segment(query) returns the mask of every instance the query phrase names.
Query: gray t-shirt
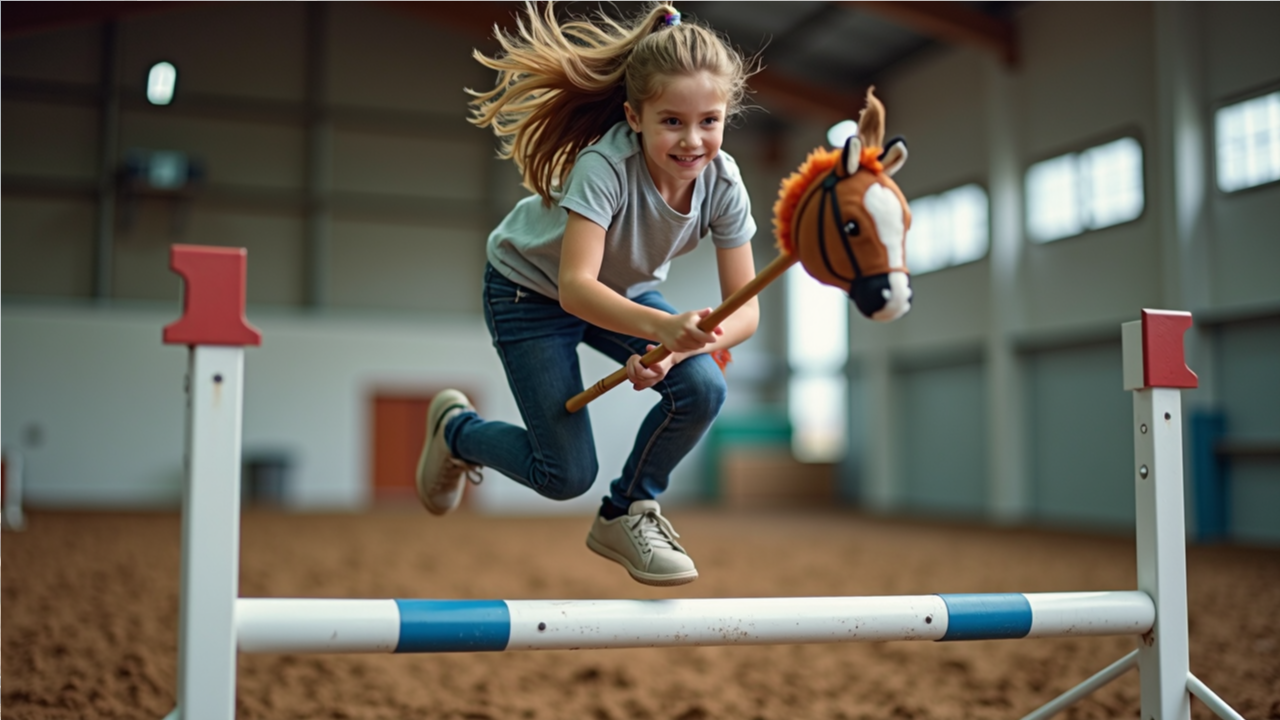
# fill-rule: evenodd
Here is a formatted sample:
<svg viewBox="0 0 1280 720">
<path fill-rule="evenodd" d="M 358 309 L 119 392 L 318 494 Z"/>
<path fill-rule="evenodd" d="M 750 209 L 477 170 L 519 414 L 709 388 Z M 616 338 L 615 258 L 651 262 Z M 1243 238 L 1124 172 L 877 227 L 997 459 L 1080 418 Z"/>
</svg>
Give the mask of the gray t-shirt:
<svg viewBox="0 0 1280 720">
<path fill-rule="evenodd" d="M 696 182 L 689 215 L 674 211 L 659 194 L 646 165 L 639 136 L 623 121 L 606 132 L 599 141 L 580 152 L 561 193 L 554 195 L 555 204 L 547 209 L 536 195 L 521 200 L 488 238 L 487 259 L 500 272 L 514 282 L 558 300 L 558 275 L 562 241 L 570 209 L 606 229 L 604 256 L 598 278 L 606 286 L 631 299 L 654 287 L 666 278 L 671 259 L 691 251 L 708 232 L 717 248 L 733 248 L 748 242 L 757 230 L 736 162 L 722 150 L 700 174 Z"/>
</svg>

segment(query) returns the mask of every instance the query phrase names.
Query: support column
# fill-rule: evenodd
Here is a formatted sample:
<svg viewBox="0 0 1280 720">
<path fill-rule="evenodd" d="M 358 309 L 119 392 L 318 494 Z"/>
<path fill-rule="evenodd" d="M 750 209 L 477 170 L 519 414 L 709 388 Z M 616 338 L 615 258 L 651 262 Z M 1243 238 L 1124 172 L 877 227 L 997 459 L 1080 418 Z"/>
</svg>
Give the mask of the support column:
<svg viewBox="0 0 1280 720">
<path fill-rule="evenodd" d="M 116 22 L 110 20 L 102 27 L 101 70 L 99 113 L 99 153 L 96 222 L 94 236 L 92 297 L 101 303 L 110 299 L 113 291 L 114 249 L 117 192 L 116 183 L 116 167 L 118 154 L 120 97 L 118 27 Z"/>
<path fill-rule="evenodd" d="M 330 204 L 331 176 L 332 123 L 329 115 L 327 91 L 329 52 L 328 42 L 331 8 L 329 3 L 306 3 L 307 22 L 306 51 L 306 157 L 304 239 L 305 265 L 305 304 L 312 309 L 324 309 L 329 303 L 328 295 L 332 221 Z"/>
<path fill-rule="evenodd" d="M 1197 3 L 1158 3 L 1154 5 L 1157 95 L 1157 120 L 1153 164 L 1157 169 L 1154 190 L 1160 230 L 1160 253 L 1162 269 L 1162 301 L 1165 306 L 1198 312 L 1212 306 L 1212 262 L 1209 211 L 1209 200 L 1214 176 L 1209 145 L 1213 134 L 1205 81 L 1204 7 Z M 1230 533 L 1224 487 L 1215 467 L 1212 446 L 1223 428 L 1216 388 L 1216 333 L 1212 328 L 1192 327 L 1185 337 L 1187 358 L 1200 371 L 1201 389 L 1187 400 L 1192 453 L 1198 453 L 1201 462 L 1191 462 L 1191 521 L 1200 540 L 1219 539 Z"/>
<path fill-rule="evenodd" d="M 987 116 L 989 159 L 989 191 L 991 220 L 989 325 L 985 348 L 985 366 L 990 484 L 988 488 L 988 516 L 998 522 L 1015 523 L 1028 515 L 1029 492 L 1025 450 L 1027 446 L 1023 370 L 1014 343 L 1014 335 L 1021 321 L 1018 276 L 1024 240 L 1022 226 L 1023 187 L 1017 144 L 1013 78 L 1008 68 L 996 59 L 988 58 L 987 63 Z"/>
<path fill-rule="evenodd" d="M 1195 312 L 1212 306 L 1212 258 L 1209 215 L 1209 200 L 1214 175 L 1209 147 L 1212 131 L 1204 68 L 1204 7 L 1196 3 L 1158 3 L 1153 6 L 1155 20 L 1157 99 L 1157 140 L 1154 157 L 1159 217 L 1164 306 Z M 1186 358 L 1199 370 L 1200 390 L 1187 401 L 1191 408 L 1215 405 L 1217 399 L 1213 379 L 1213 335 L 1205 328 L 1193 327 L 1186 335 Z"/>
<path fill-rule="evenodd" d="M 865 389 L 866 407 L 860 410 L 866 414 L 866 457 L 867 479 L 861 490 L 862 499 L 867 507 L 877 512 L 889 512 L 901 503 L 901 476 L 898 458 L 898 416 L 896 410 L 894 380 L 889 351 L 885 342 L 873 340 L 862 353 L 862 382 Z"/>
</svg>

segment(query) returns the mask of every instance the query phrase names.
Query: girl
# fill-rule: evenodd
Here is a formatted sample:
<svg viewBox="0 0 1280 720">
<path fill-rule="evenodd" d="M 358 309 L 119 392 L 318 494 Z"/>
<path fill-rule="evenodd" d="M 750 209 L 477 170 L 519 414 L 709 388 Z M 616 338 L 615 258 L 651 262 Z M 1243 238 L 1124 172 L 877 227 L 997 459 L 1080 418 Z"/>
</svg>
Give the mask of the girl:
<svg viewBox="0 0 1280 720">
<path fill-rule="evenodd" d="M 562 500 L 580 496 L 592 486 L 599 470 L 587 411 L 569 414 L 563 403 L 583 389 L 576 347 L 582 342 L 624 364 L 634 389 L 655 388 L 662 396 L 643 422 L 630 455 L 603 502 L 586 539 L 589 549 L 624 566 L 634 579 L 655 586 L 693 582 L 698 571 L 655 499 L 666 489 L 671 471 L 707 431 L 725 399 L 724 377 L 709 353 L 741 343 L 754 333 L 759 315 L 755 299 L 709 333 L 697 328 L 712 308 L 680 313 L 654 289 L 666 277 L 671 258 L 690 252 L 708 232 L 715 247 L 721 293 L 726 298 L 755 276 L 750 240 L 757 229 L 735 161 L 720 150 L 725 120 L 741 109 L 747 73 L 742 58 L 711 31 L 682 19 L 671 5 L 658 5 L 628 25 L 606 18 L 558 23 L 550 2 L 539 12 L 528 4 L 514 35 L 498 34 L 503 51 L 493 58 L 475 52 L 476 60 L 500 73 L 494 90 L 474 94 L 471 123 L 492 129 L 503 141 L 501 156 L 515 161 L 533 195 L 519 202 L 488 239 L 484 291 L 485 319 L 526 427 L 481 419 L 461 392 L 448 389 L 433 399 L 416 480 L 421 502 L 434 514 L 447 514 L 459 505 L 466 477 L 477 483 L 479 466 L 491 467 L 547 497 Z M 668 359 L 645 368 L 638 359 L 658 342 L 674 352 Z"/>
</svg>

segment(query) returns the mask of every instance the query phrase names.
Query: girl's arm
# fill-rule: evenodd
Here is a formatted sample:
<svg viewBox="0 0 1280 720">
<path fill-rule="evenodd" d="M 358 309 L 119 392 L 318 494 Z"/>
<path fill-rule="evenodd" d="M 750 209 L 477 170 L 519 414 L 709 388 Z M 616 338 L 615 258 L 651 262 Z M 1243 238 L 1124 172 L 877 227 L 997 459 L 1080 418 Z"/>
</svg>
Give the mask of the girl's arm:
<svg viewBox="0 0 1280 720">
<path fill-rule="evenodd" d="M 628 377 L 636 390 L 642 390 L 652 386 L 664 378 L 669 369 L 691 355 L 731 347 L 751 337 L 757 328 L 759 314 L 757 298 L 752 297 L 745 304 L 723 321 L 720 327 L 722 334 L 713 342 L 693 352 L 675 352 L 660 362 L 648 367 L 643 366 L 638 355 L 631 356 L 626 365 Z M 717 249 L 717 260 L 722 296 L 725 300 L 755 277 L 755 270 L 750 242 L 731 249 Z"/>
<path fill-rule="evenodd" d="M 709 313 L 709 309 L 673 315 L 631 301 L 606 286 L 598 280 L 605 244 L 605 229 L 580 214 L 569 211 L 562 247 L 558 281 L 561 306 L 568 312 L 599 327 L 630 335 L 654 340 L 677 352 L 704 349 L 717 338 L 718 332 L 704 332 L 697 328 L 698 321 Z M 723 289 L 724 274 L 723 266 L 721 272 Z"/>
</svg>

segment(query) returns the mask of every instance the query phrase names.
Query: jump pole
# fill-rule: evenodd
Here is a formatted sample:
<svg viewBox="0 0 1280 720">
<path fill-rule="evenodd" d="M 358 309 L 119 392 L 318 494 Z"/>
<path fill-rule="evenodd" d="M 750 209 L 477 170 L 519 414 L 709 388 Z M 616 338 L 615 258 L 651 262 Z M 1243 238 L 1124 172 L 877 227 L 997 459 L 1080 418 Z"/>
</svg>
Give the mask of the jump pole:
<svg viewBox="0 0 1280 720">
<path fill-rule="evenodd" d="M 261 334 L 244 319 L 245 250 L 174 245 L 170 265 L 185 279 L 184 317 L 164 329 L 165 343 L 189 345 L 186 477 L 183 499 L 183 556 L 180 607 L 178 703 L 168 720 L 227 720 L 234 717 L 236 652 L 342 653 L 454 652 L 912 640 L 946 641 L 1133 634 L 1139 648 L 1026 717 L 1047 718 L 1137 666 L 1141 675 L 1141 720 L 1188 720 L 1192 692 L 1223 720 L 1244 720 L 1189 671 L 1182 482 L 1180 389 L 1196 387 L 1196 378 L 1183 362 L 1182 335 L 1192 322 L 1188 313 L 1144 309 L 1141 321 L 1123 324 L 1124 387 L 1134 392 L 1135 486 L 1137 510 L 1138 590 L 1058 593 L 943 594 L 914 596 L 639 600 L 413 600 L 255 599 L 238 597 L 240 447 L 243 392 L 243 346 L 261 344 Z"/>
</svg>

